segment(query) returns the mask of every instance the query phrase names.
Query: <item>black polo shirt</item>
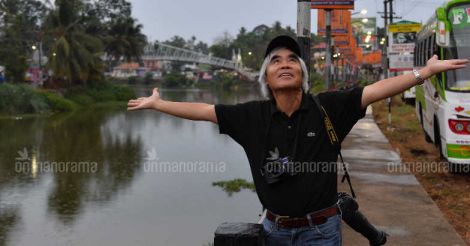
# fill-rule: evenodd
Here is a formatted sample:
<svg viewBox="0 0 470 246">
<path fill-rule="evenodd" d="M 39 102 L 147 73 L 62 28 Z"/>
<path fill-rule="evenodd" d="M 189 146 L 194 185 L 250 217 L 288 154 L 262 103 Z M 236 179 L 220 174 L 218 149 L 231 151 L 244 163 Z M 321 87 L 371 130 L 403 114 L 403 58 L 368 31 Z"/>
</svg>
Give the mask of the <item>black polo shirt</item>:
<svg viewBox="0 0 470 246">
<path fill-rule="evenodd" d="M 215 107 L 220 133 L 228 135 L 243 147 L 248 158 L 257 194 L 264 207 L 277 214 L 292 216 L 302 216 L 310 212 L 325 208 L 336 203 L 337 179 L 336 165 L 338 150 L 332 146 L 324 127 L 321 114 L 310 94 L 303 94 L 300 107 L 289 117 L 277 109 L 274 100 L 256 101 L 233 105 L 216 105 Z M 318 96 L 322 105 L 327 112 L 334 126 L 340 141 L 344 139 L 357 121 L 365 115 L 365 110 L 361 106 L 361 100 L 363 88 L 359 87 L 347 90 L 321 93 Z M 288 156 L 296 163 L 303 163 L 301 171 L 295 175 L 286 177 L 280 181 L 269 185 L 261 173 L 261 167 L 271 160 Z M 297 142 L 296 152 L 292 152 L 296 143 Z"/>
</svg>

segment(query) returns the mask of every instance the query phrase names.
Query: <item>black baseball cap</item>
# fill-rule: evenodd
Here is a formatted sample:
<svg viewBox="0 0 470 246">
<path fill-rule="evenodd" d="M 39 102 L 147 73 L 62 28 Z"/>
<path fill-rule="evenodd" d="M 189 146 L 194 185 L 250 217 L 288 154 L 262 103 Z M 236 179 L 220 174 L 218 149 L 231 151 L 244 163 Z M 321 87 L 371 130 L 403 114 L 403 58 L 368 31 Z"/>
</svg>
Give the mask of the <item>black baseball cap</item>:
<svg viewBox="0 0 470 246">
<path fill-rule="evenodd" d="M 289 36 L 285 35 L 280 35 L 282 36 L 278 36 L 271 40 L 267 47 L 266 52 L 264 57 L 268 56 L 274 49 L 278 48 L 283 47 L 290 50 L 300 57 L 301 57 L 301 51 L 299 46 L 296 40 Z"/>
</svg>

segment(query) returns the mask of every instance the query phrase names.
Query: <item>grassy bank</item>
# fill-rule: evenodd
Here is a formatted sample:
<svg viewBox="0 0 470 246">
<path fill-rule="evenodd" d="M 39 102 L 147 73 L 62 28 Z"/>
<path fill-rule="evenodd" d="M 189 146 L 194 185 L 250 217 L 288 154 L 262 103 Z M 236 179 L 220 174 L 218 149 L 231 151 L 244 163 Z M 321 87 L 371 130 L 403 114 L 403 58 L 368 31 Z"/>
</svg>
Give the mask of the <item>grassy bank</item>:
<svg viewBox="0 0 470 246">
<path fill-rule="evenodd" d="M 416 116 L 414 106 L 404 104 L 398 96 L 393 99 L 392 110 L 392 124 L 390 128 L 388 125 L 388 109 L 386 101 L 377 102 L 373 106 L 374 117 L 379 127 L 389 140 L 394 149 L 398 150 L 403 162 L 416 177 L 431 197 L 436 203 L 447 219 L 454 227 L 466 243 L 470 245 L 470 212 L 468 209 L 470 206 L 470 178 L 469 174 L 452 174 L 447 171 L 447 165 L 440 160 L 437 148 L 431 143 L 425 141 L 424 134 L 420 124 Z M 415 163 L 436 163 L 433 167 L 441 171 L 426 170 L 420 167 Z"/>
<path fill-rule="evenodd" d="M 35 88 L 25 84 L 0 84 L 0 115 L 6 116 L 23 115 L 46 114 L 61 112 L 70 112 L 82 108 L 93 106 L 98 106 L 104 104 L 116 104 L 116 102 L 125 102 L 130 99 L 135 97 L 133 90 L 127 86 L 111 84 L 112 83 L 105 83 L 84 87 L 76 87 L 68 90 L 62 95 L 56 92 L 48 90 Z"/>
</svg>

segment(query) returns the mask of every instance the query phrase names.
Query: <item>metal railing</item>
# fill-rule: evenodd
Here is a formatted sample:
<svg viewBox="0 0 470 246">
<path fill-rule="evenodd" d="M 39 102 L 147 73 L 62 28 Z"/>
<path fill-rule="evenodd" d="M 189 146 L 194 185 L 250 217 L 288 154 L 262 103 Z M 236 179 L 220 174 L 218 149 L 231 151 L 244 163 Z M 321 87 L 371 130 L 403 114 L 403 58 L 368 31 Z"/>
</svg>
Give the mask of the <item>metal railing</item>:
<svg viewBox="0 0 470 246">
<path fill-rule="evenodd" d="M 157 43 L 150 45 L 146 46 L 144 50 L 144 54 L 142 57 L 143 60 L 155 60 L 178 61 L 200 63 L 224 68 L 233 70 L 237 72 L 248 79 L 253 81 L 256 79 L 257 73 L 251 71 L 251 69 L 244 67 L 241 63 L 230 60 L 220 58 L 186 49 L 176 47 L 161 43 Z"/>
</svg>

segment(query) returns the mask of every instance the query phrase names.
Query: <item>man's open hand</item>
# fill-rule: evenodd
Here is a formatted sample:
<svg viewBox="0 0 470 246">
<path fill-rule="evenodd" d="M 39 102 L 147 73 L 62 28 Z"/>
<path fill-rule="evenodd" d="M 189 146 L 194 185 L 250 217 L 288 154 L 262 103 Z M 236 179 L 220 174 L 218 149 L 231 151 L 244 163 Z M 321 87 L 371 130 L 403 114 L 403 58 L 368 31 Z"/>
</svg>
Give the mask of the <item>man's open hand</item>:
<svg viewBox="0 0 470 246">
<path fill-rule="evenodd" d="M 432 58 L 427 61 L 426 69 L 427 68 L 428 68 L 431 75 L 435 74 L 449 70 L 464 68 L 466 67 L 469 60 L 467 59 L 463 59 L 443 60 L 438 60 L 438 56 L 434 55 Z"/>
<path fill-rule="evenodd" d="M 148 97 L 142 97 L 137 99 L 131 100 L 130 99 L 127 106 L 127 110 L 131 111 L 132 110 L 151 109 L 156 109 L 156 106 L 159 101 L 161 101 L 158 88 L 154 88 L 153 91 L 152 95 Z"/>
</svg>

